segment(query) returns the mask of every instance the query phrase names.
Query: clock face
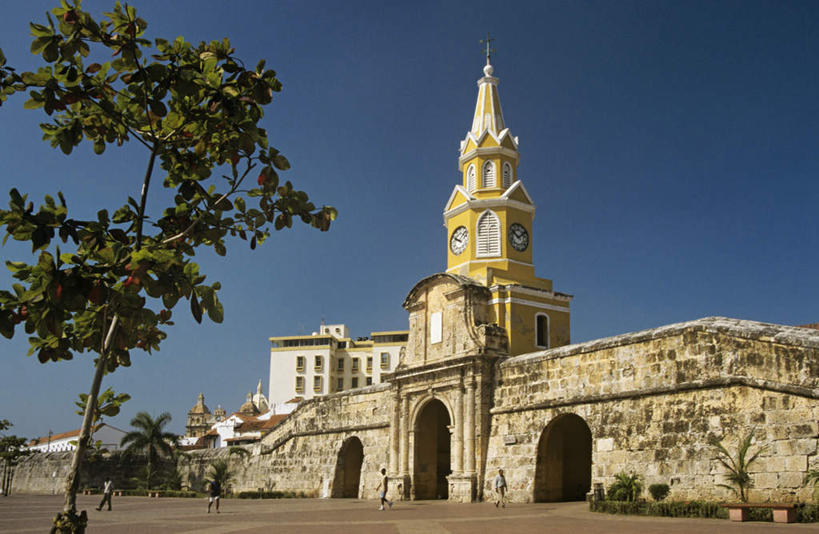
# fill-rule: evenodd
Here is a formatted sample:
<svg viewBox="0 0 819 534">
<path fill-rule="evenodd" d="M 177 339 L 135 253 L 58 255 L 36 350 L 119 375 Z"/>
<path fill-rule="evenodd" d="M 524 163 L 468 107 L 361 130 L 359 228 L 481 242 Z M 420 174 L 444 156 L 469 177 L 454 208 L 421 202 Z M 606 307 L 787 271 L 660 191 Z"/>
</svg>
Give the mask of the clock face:
<svg viewBox="0 0 819 534">
<path fill-rule="evenodd" d="M 458 226 L 452 233 L 450 241 L 450 248 L 453 254 L 458 255 L 462 253 L 465 250 L 468 243 L 469 236 L 467 228 L 463 226 Z"/>
<path fill-rule="evenodd" d="M 511 245 L 515 250 L 522 252 L 527 249 L 529 242 L 529 236 L 527 230 L 521 225 L 517 223 L 513 223 L 509 228 L 508 234 L 508 238 Z"/>
</svg>

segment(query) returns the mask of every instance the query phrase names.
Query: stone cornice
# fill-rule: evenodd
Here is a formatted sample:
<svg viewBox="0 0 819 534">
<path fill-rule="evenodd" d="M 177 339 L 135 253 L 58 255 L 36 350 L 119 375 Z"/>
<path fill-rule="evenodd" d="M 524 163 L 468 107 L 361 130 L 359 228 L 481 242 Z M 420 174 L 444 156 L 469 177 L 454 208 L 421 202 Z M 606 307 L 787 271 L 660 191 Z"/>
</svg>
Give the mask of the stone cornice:
<svg viewBox="0 0 819 534">
<path fill-rule="evenodd" d="M 542 360 L 554 359 L 679 335 L 685 332 L 704 332 L 719 333 L 740 338 L 810 348 L 819 350 L 819 332 L 804 328 L 721 317 L 709 317 L 687 322 L 677 323 L 656 328 L 555 348 L 512 357 L 501 363 L 502 367 L 531 363 Z"/>
</svg>

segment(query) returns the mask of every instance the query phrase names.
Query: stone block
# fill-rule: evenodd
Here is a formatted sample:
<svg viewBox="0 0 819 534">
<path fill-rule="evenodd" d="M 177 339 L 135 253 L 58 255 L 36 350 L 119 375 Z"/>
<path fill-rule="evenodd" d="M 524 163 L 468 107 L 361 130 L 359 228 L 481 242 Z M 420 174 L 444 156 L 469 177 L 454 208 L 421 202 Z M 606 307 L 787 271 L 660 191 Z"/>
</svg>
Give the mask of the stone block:
<svg viewBox="0 0 819 534">
<path fill-rule="evenodd" d="M 788 456 L 784 457 L 784 471 L 796 471 L 805 472 L 807 469 L 807 455 L 796 455 L 794 456 Z"/>
<path fill-rule="evenodd" d="M 799 488 L 803 486 L 804 476 L 804 472 L 781 472 L 778 476 L 778 482 L 777 487 L 782 488 Z"/>
</svg>

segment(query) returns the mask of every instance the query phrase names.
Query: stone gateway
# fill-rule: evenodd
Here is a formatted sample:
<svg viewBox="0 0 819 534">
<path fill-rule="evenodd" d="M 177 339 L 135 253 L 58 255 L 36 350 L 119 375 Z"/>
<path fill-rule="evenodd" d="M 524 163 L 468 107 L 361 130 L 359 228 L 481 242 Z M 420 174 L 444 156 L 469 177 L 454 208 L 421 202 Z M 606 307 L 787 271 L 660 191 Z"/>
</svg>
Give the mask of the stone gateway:
<svg viewBox="0 0 819 534">
<path fill-rule="evenodd" d="M 381 383 L 307 399 L 249 449 L 247 458 L 220 450 L 194 451 L 178 464 L 184 481 L 198 489 L 214 456 L 230 461 L 235 491 L 260 489 L 303 492 L 313 496 L 375 498 L 382 467 L 387 469 L 391 497 L 469 502 L 491 497 L 493 476 L 504 469 L 510 502 L 583 500 L 597 482 L 607 487 L 618 473 L 638 474 L 646 486 L 659 482 L 671 485 L 670 499 L 730 499 L 711 439 L 718 439 L 731 451 L 750 430 L 763 453 L 751 467 L 751 501 L 809 501 L 812 491 L 802 483 L 807 470 L 818 469 L 819 330 L 714 317 L 578 344 L 570 345 L 570 295 L 555 291 L 551 280 L 535 277 L 532 259 L 534 205 L 517 173 L 518 143 L 504 123 L 492 66 L 486 61 L 472 126 L 461 146 L 462 184 L 456 185 L 444 211 L 447 253 L 447 271 L 424 278 L 411 289 L 403 305 L 409 314 L 409 334 L 396 366 L 380 375 Z"/>
</svg>

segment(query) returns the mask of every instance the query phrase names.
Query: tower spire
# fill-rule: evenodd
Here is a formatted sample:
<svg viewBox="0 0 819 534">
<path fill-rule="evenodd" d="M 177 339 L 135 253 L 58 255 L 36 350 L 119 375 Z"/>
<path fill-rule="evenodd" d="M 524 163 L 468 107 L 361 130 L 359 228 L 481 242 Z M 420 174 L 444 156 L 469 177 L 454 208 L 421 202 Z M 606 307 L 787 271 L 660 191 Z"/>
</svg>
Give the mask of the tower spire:
<svg viewBox="0 0 819 534">
<path fill-rule="evenodd" d="M 496 51 L 491 44 L 495 39 L 490 37 L 488 32 L 486 39 L 479 40 L 483 48 L 486 58 L 486 64 L 490 65 L 491 54 L 492 56 Z"/>
</svg>

